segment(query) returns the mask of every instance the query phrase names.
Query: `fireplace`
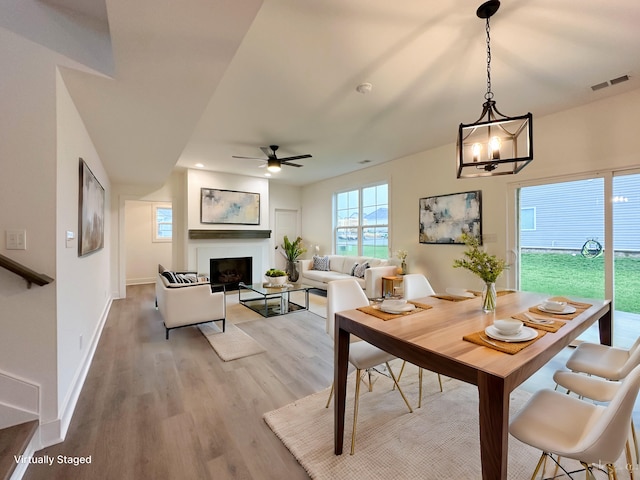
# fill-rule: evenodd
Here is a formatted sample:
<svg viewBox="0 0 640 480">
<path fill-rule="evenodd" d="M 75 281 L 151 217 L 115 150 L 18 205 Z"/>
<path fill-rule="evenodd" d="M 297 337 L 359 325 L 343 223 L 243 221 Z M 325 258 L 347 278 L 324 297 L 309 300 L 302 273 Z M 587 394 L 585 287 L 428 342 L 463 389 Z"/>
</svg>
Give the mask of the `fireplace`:
<svg viewBox="0 0 640 480">
<path fill-rule="evenodd" d="M 225 285 L 226 290 L 234 290 L 238 289 L 238 283 L 252 284 L 252 275 L 253 261 L 252 257 L 233 257 L 231 258 L 210 258 L 210 278 L 211 284 Z"/>
</svg>

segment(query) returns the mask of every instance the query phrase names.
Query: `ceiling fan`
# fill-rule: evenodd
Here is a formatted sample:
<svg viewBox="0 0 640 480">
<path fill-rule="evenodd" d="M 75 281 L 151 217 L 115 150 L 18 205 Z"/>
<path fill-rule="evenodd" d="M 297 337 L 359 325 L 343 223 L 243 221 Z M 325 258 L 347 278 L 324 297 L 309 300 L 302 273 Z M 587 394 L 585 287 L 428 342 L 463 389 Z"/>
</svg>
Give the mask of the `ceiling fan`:
<svg viewBox="0 0 640 480">
<path fill-rule="evenodd" d="M 308 154 L 279 158 L 275 155 L 279 147 L 278 145 L 271 145 L 268 147 L 260 147 L 260 148 L 268 158 L 266 159 L 255 157 L 236 156 L 232 156 L 233 158 L 250 159 L 256 159 L 266 161 L 267 169 L 272 172 L 276 172 L 280 171 L 282 165 L 286 165 L 294 167 L 302 167 L 303 165 L 292 163 L 290 163 L 291 160 L 295 160 L 312 157 L 312 155 Z"/>
</svg>

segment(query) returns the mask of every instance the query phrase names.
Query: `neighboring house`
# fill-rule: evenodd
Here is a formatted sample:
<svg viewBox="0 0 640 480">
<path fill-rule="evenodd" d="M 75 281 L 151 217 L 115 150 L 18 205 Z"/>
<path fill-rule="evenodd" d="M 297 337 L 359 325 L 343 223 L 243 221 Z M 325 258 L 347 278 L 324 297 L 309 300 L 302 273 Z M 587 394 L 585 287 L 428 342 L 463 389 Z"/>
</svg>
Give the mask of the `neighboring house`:
<svg viewBox="0 0 640 480">
<path fill-rule="evenodd" d="M 605 247 L 604 218 L 604 209 L 601 201 L 602 184 L 593 180 L 580 180 L 582 181 L 565 182 L 522 188 L 520 196 L 520 248 L 543 249 L 558 249 L 580 251 L 587 241 L 595 240 Z M 614 204 L 614 247 L 616 251 L 633 252 L 640 252 L 640 220 L 638 216 L 640 197 L 640 175 L 616 177 L 615 192 L 612 200 Z"/>
</svg>

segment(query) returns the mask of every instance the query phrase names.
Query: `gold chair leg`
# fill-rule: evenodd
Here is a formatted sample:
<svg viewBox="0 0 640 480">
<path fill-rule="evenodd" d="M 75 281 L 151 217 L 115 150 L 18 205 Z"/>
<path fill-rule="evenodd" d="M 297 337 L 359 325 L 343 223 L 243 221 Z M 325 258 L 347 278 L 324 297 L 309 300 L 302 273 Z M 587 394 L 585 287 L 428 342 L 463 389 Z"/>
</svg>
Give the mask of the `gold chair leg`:
<svg viewBox="0 0 640 480">
<path fill-rule="evenodd" d="M 419 367 L 419 393 L 418 408 L 421 408 L 423 391 L 423 369 Z"/>
<path fill-rule="evenodd" d="M 625 444 L 625 453 L 627 461 L 627 469 L 629 473 L 630 480 L 634 480 L 633 470 L 634 466 L 629 440 L 627 440 Z M 608 471 L 609 471 L 608 465 L 607 467 Z"/>
<path fill-rule="evenodd" d="M 371 369 L 367 369 L 368 379 L 368 388 L 369 392 L 372 392 L 372 388 L 373 386 Z"/>
<path fill-rule="evenodd" d="M 440 391 L 441 392 L 443 392 L 443 387 L 442 383 L 441 376 L 440 374 L 437 374 L 439 383 Z"/>
<path fill-rule="evenodd" d="M 404 369 L 406 365 L 406 361 L 403 361 L 400 371 L 397 378 L 397 380 L 399 383 L 402 376 Z M 392 390 L 395 390 L 395 383 L 392 387 Z"/>
<path fill-rule="evenodd" d="M 634 443 L 636 456 L 635 458 L 636 462 L 640 463 L 640 454 L 634 423 L 632 418 L 631 423 L 631 428 L 632 436 Z"/>
<path fill-rule="evenodd" d="M 394 383 L 402 397 L 410 412 L 411 413 L 413 413 L 413 410 L 410 405 L 407 399 L 399 385 L 393 372 L 388 362 L 385 362 L 387 368 L 394 382 Z"/>
<path fill-rule="evenodd" d="M 581 461 L 581 464 L 585 470 L 585 479 L 588 480 L 597 480 L 595 476 L 589 467 L 589 465 Z M 609 474 L 609 479 L 611 479 L 611 477 Z M 607 468 L 608 470 L 608 465 Z"/>
<path fill-rule="evenodd" d="M 328 400 L 327 401 L 325 408 L 328 408 L 331 402 L 334 391 L 334 383 L 332 383 Z"/>
<path fill-rule="evenodd" d="M 546 466 L 546 454 L 544 451 L 541 455 L 536 467 L 530 480 L 534 480 L 544 461 L 544 462 Z M 544 470 L 543 468 L 543 472 L 544 474 Z"/>
<path fill-rule="evenodd" d="M 350 455 L 354 455 L 355 451 L 356 426 L 357 422 L 358 410 L 359 403 L 360 383 L 361 370 L 358 369 L 356 373 L 355 399 L 354 402 L 354 413 L 352 433 L 351 448 Z"/>
<path fill-rule="evenodd" d="M 612 464 L 607 464 L 607 471 L 609 480 L 617 480 L 617 473 L 614 465 Z M 632 474 L 631 469 L 630 471 L 629 470 L 631 476 Z M 631 478 L 633 478 L 632 475 Z"/>
</svg>

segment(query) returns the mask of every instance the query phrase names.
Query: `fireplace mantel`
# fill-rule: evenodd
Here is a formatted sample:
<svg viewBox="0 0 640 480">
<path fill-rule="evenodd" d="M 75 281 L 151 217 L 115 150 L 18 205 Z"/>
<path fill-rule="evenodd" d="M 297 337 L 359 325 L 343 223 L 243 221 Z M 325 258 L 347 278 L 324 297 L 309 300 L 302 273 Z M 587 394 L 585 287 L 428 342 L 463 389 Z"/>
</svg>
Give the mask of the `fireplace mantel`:
<svg viewBox="0 0 640 480">
<path fill-rule="evenodd" d="M 195 240 L 210 239 L 263 239 L 270 238 L 271 230 L 231 230 L 227 229 L 209 230 L 197 229 L 199 230 L 189 230 L 189 239 Z"/>
</svg>

